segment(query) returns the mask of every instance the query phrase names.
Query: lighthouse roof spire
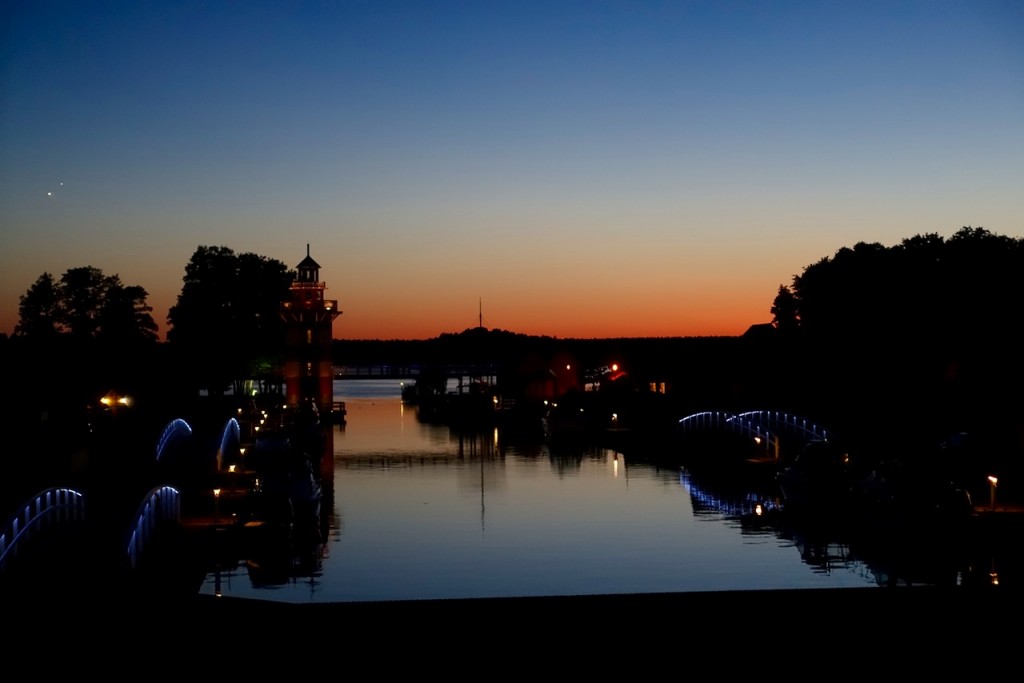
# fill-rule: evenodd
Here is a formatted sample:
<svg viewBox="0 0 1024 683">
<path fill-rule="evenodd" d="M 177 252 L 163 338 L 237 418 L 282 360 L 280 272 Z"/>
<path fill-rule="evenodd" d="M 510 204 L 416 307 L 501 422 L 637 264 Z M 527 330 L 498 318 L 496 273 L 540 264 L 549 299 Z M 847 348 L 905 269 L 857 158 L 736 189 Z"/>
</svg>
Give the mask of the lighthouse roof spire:
<svg viewBox="0 0 1024 683">
<path fill-rule="evenodd" d="M 299 282 L 316 282 L 320 279 L 318 273 L 320 266 L 310 255 L 310 246 L 307 242 L 307 253 L 305 258 L 297 265 L 298 277 Z"/>
</svg>

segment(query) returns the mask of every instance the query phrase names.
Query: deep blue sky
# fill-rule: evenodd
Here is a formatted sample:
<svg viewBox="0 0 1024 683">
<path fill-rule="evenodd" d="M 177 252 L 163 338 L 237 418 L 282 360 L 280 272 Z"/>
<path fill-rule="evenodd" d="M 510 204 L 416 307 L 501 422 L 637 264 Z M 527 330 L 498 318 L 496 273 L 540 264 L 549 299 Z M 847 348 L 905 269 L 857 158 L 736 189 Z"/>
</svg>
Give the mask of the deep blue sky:
<svg viewBox="0 0 1024 683">
<path fill-rule="evenodd" d="M 485 326 L 563 337 L 734 334 L 767 319 L 774 294 L 806 265 L 862 240 L 890 245 L 925 231 L 947 236 L 968 224 L 1019 237 L 1024 219 L 1024 2 L 48 2 L 7 2 L 0 11 L 0 333 L 13 330 L 20 296 L 40 274 L 89 264 L 146 288 L 161 328 L 179 290 L 185 265 L 198 245 L 222 245 L 298 264 L 308 244 L 344 314 L 334 325 L 339 338 L 423 338 L 476 325 L 481 300 Z"/>
</svg>

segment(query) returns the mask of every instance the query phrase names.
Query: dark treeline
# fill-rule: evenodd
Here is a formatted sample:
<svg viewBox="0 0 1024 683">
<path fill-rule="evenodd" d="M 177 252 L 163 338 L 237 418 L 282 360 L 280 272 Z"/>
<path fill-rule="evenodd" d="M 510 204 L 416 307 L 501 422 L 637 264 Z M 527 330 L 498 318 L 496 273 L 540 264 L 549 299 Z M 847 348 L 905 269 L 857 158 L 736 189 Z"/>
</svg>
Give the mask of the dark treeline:
<svg viewBox="0 0 1024 683">
<path fill-rule="evenodd" d="M 862 242 L 808 266 L 789 287 L 781 286 L 773 308 L 778 341 L 794 371 L 788 382 L 805 395 L 818 395 L 833 413 L 850 415 L 857 424 L 879 423 L 891 425 L 891 439 L 937 438 L 960 431 L 995 441 L 991 447 L 1019 451 L 1023 436 L 1019 387 L 1024 375 L 1021 326 L 1016 319 L 1024 303 L 1024 240 L 992 234 L 984 229 L 965 227 L 948 239 L 932 234 L 915 236 L 891 247 Z M 877 413 L 879 420 L 867 419 Z"/>
<path fill-rule="evenodd" d="M 588 380 L 596 379 L 614 364 L 619 366 L 624 375 L 617 385 L 618 390 L 642 395 L 663 389 L 681 409 L 737 409 L 751 401 L 758 390 L 755 374 L 743 369 L 764 363 L 762 345 L 753 336 L 733 337 L 574 339 L 524 335 L 497 329 L 472 328 L 459 333 L 444 334 L 434 339 L 414 341 L 335 340 L 334 362 L 339 365 L 370 366 L 382 364 L 406 365 L 423 367 L 471 365 L 494 368 L 504 392 L 516 396 L 525 384 L 552 374 L 571 375 L 576 378 L 575 388 L 581 391 Z"/>
<path fill-rule="evenodd" d="M 738 408 L 741 401 L 759 391 L 755 386 L 749 386 L 745 376 L 754 377 L 743 369 L 771 360 L 762 356 L 773 340 L 752 333 L 743 337 L 691 337 L 580 339 L 525 335 L 503 330 L 478 327 L 425 340 L 334 340 L 334 358 L 337 365 L 370 366 L 385 364 L 422 367 L 471 365 L 495 368 L 504 387 L 515 384 L 517 377 L 523 380 L 569 366 L 581 384 L 616 363 L 624 373 L 631 391 L 651 391 L 651 384 L 669 383 L 679 398 L 686 392 L 685 387 L 692 386 L 692 395 L 683 403 L 725 409 Z"/>
<path fill-rule="evenodd" d="M 664 382 L 667 415 L 691 411 L 772 409 L 804 415 L 839 432 L 858 447 L 882 457 L 912 450 L 926 451 L 967 437 L 979 456 L 1019 464 L 1024 457 L 1024 403 L 1018 390 L 1024 380 L 1024 340 L 1017 317 L 1024 303 L 1024 240 L 994 234 L 982 228 L 964 227 L 947 240 L 934 234 L 912 236 L 889 248 L 876 243 L 858 243 L 810 265 L 788 285 L 781 285 L 771 308 L 772 323 L 752 326 L 743 337 L 579 340 L 536 337 L 480 328 L 423 341 L 336 341 L 335 350 L 337 364 L 370 365 L 377 363 L 424 364 L 493 363 L 505 371 L 509 380 L 544 371 L 569 358 L 584 372 L 619 362 L 629 378 L 617 385 L 641 394 Z"/>
<path fill-rule="evenodd" d="M 878 453 L 934 447 L 964 432 L 983 456 L 1018 464 L 1024 459 L 1024 412 L 1019 390 L 1024 380 L 1024 355 L 1018 315 L 1024 301 L 1024 241 L 965 227 L 947 239 L 934 234 L 913 236 L 891 247 L 863 242 L 809 265 L 788 284 L 781 285 L 770 308 L 773 322 L 755 325 L 740 337 L 566 339 L 476 328 L 424 340 L 336 340 L 333 352 L 337 365 L 494 365 L 505 390 L 514 395 L 531 381 L 569 364 L 581 387 L 589 375 L 618 362 L 625 374 L 612 385 L 626 409 L 648 420 L 665 420 L 702 410 L 733 411 L 771 409 L 803 415 L 842 434 L 860 448 Z M 144 291 L 91 268 L 73 268 L 60 279 L 44 274 L 23 296 L 18 330 L 10 337 L 0 335 L 0 354 L 9 386 L 2 399 L 3 428 L 27 444 L 26 453 L 67 452 L 95 414 L 97 399 L 111 389 L 132 394 L 154 435 L 162 423 L 186 411 L 201 389 L 217 395 L 242 376 L 272 378 L 279 370 L 284 345 L 277 311 L 295 274 L 279 261 L 224 248 L 200 247 L 188 263 L 166 343 L 156 342 Z"/>
</svg>

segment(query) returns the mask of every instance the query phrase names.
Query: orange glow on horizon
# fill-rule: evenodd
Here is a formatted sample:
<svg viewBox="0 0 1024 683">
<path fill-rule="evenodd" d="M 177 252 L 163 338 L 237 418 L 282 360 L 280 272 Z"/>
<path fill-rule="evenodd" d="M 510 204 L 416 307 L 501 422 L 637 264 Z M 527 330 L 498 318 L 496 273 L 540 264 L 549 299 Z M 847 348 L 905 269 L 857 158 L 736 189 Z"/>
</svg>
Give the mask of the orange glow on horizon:
<svg viewBox="0 0 1024 683">
<path fill-rule="evenodd" d="M 715 337 L 741 335 L 752 325 L 771 321 L 770 306 L 781 281 L 775 263 L 741 273 L 728 269 L 712 270 L 704 266 L 631 270 L 623 268 L 577 276 L 563 270 L 519 272 L 514 263 L 497 262 L 495 272 L 469 273 L 465 281 L 446 272 L 434 273 L 426 266 L 411 266 L 390 276 L 347 267 L 346 259 L 326 247 L 312 252 L 322 266 L 319 274 L 330 301 L 336 301 L 339 314 L 332 328 L 336 339 L 430 339 L 446 333 L 459 333 L 482 323 L 484 327 L 528 335 L 561 338 Z M 146 273 L 126 271 L 102 263 L 103 272 L 120 272 L 123 281 L 145 287 L 161 341 L 166 339 L 168 310 L 176 303 L 181 287 L 180 272 L 154 260 Z M 17 297 L 0 310 L 0 332 L 12 333 L 17 320 Z M 30 277 L 16 286 L 21 294 L 33 283 Z M 299 259 L 276 254 L 272 255 L 293 266 Z"/>
<path fill-rule="evenodd" d="M 691 300 L 672 306 L 648 299 L 598 307 L 582 296 L 576 303 L 566 300 L 531 306 L 519 305 L 507 298 L 489 307 L 485 299 L 483 310 L 483 327 L 529 335 L 562 338 L 610 338 L 735 336 L 742 335 L 751 325 L 770 322 L 771 291 L 764 299 L 710 298 L 705 301 Z M 342 294 L 338 306 L 342 313 L 333 324 L 333 336 L 337 339 L 430 339 L 448 333 L 457 333 L 478 326 L 479 318 L 475 304 L 456 311 L 449 300 L 438 306 L 412 298 L 406 303 L 400 294 L 393 300 L 364 301 L 351 296 L 348 306 Z M 167 329 L 166 313 L 176 300 L 176 295 L 150 296 L 154 320 L 158 323 L 160 339 L 165 341 Z M 0 331 L 12 335 L 16 320 L 17 310 L 9 318 L 0 317 Z"/>
</svg>

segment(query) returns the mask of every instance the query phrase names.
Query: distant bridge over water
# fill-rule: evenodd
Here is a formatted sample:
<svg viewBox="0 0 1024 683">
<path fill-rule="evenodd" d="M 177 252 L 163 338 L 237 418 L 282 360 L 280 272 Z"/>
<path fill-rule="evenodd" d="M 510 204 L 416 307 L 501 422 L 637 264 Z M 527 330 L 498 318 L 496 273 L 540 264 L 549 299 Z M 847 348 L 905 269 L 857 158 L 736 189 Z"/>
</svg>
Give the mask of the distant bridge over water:
<svg viewBox="0 0 1024 683">
<path fill-rule="evenodd" d="M 756 410 L 739 413 L 720 411 L 706 411 L 692 414 L 679 419 L 679 429 L 681 434 L 688 434 L 718 431 L 737 434 L 752 440 L 765 456 L 776 460 L 780 459 L 782 442 L 799 447 L 811 441 L 828 441 L 832 433 L 825 427 L 803 416 L 778 411 L 764 410 Z"/>
<path fill-rule="evenodd" d="M 376 365 L 334 366 L 334 380 L 363 379 L 415 379 L 420 375 L 421 365 L 406 365 L 378 364 Z"/>
<path fill-rule="evenodd" d="M 494 376 L 497 372 L 498 366 L 490 364 L 449 364 L 428 366 L 419 364 L 373 364 L 369 365 L 334 365 L 334 380 L 371 379 L 385 379 L 414 380 L 423 375 L 442 376 L 451 378 L 462 377 L 479 377 Z"/>
</svg>

